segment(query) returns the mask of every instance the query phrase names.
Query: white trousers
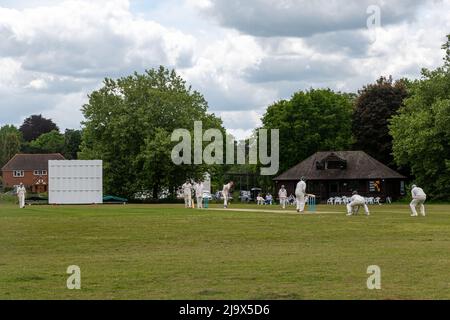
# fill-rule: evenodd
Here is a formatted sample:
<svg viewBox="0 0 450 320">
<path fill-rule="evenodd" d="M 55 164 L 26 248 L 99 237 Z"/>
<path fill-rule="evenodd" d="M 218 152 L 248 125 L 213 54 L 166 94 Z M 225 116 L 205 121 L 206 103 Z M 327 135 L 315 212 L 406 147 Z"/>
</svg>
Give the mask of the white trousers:
<svg viewBox="0 0 450 320">
<path fill-rule="evenodd" d="M 297 210 L 300 210 L 300 212 L 304 212 L 305 206 L 305 195 L 303 194 L 298 194 L 297 196 L 296 194 Z"/>
<path fill-rule="evenodd" d="M 417 216 L 418 214 L 416 210 L 417 206 L 420 206 L 420 211 L 422 216 L 426 216 L 424 202 L 426 201 L 426 197 L 421 197 L 419 198 L 413 199 L 411 203 L 410 202 L 410 206 L 412 213 L 412 215 Z"/>
<path fill-rule="evenodd" d="M 366 215 L 369 215 L 369 211 L 368 207 L 365 202 L 356 201 L 352 201 L 352 202 L 347 204 L 347 211 L 349 215 L 351 215 L 353 214 L 353 210 L 359 207 L 363 206 L 365 211 Z"/>
<path fill-rule="evenodd" d="M 227 207 L 228 205 L 228 195 L 224 193 L 223 195 L 224 201 L 224 207 Z"/>
<path fill-rule="evenodd" d="M 192 202 L 192 196 L 190 195 L 185 194 L 184 197 L 185 204 L 185 208 L 189 208 L 193 205 L 190 204 L 192 204 L 191 200 Z"/>
<path fill-rule="evenodd" d="M 197 208 L 203 208 L 203 199 L 201 195 L 200 197 L 196 197 L 197 201 Z"/>
<path fill-rule="evenodd" d="M 18 196 L 19 202 L 19 206 L 20 208 L 24 208 L 25 206 L 25 195 L 20 195 Z"/>
<path fill-rule="evenodd" d="M 286 207 L 287 199 L 285 198 L 280 198 L 280 204 L 284 210 Z"/>
</svg>

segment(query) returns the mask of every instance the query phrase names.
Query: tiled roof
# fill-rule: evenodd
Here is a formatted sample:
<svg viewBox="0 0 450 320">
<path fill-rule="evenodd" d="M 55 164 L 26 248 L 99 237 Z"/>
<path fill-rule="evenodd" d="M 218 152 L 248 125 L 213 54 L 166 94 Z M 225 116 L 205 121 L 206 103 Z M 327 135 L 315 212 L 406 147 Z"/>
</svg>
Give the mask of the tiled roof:
<svg viewBox="0 0 450 320">
<path fill-rule="evenodd" d="M 2 171 L 25 170 L 23 171 L 38 170 L 48 170 L 48 160 L 66 160 L 60 153 L 55 153 L 53 154 L 16 154 L 2 169 Z"/>
<path fill-rule="evenodd" d="M 302 176 L 308 180 L 345 180 L 386 179 L 405 179 L 407 178 L 393 170 L 362 151 L 339 151 L 333 152 L 318 152 L 274 179 L 276 181 L 300 180 Z M 318 169 L 316 165 L 324 160 L 331 159 L 335 157 L 346 161 L 346 169 Z"/>
</svg>

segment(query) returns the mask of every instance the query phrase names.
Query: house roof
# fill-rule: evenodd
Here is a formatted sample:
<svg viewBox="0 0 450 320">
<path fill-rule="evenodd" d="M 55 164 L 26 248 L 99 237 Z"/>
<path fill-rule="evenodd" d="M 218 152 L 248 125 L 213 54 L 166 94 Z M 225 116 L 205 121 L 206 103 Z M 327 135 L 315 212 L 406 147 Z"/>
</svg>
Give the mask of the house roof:
<svg viewBox="0 0 450 320">
<path fill-rule="evenodd" d="M 281 181 L 300 180 L 303 176 L 308 180 L 350 180 L 383 179 L 405 179 L 407 178 L 393 170 L 362 151 L 340 151 L 330 152 L 318 152 L 313 155 L 302 162 L 272 180 Z M 318 169 L 316 164 L 331 159 L 340 159 L 346 161 L 346 165 L 344 169 Z"/>
<path fill-rule="evenodd" d="M 22 170 L 26 171 L 35 170 L 48 170 L 48 160 L 66 160 L 60 153 L 55 153 L 53 154 L 16 154 L 4 167 L 3 165 L 2 171 L 7 171 Z"/>
</svg>

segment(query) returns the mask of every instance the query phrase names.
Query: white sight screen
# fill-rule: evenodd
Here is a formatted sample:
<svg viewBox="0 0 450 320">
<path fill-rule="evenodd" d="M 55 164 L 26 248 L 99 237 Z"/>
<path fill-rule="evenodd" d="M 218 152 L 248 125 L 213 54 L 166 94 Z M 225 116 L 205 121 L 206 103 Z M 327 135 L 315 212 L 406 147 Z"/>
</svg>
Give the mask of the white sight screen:
<svg viewBox="0 0 450 320">
<path fill-rule="evenodd" d="M 94 160 L 90 161 L 80 160 L 50 160 L 48 173 L 49 177 L 49 204 L 96 204 L 103 203 L 103 164 L 101 160 Z"/>
</svg>

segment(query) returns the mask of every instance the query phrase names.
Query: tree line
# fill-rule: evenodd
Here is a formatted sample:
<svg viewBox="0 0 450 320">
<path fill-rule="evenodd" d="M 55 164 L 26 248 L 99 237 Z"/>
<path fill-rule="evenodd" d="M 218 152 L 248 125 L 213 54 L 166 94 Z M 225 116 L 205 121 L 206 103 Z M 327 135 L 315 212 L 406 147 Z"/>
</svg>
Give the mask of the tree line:
<svg viewBox="0 0 450 320">
<path fill-rule="evenodd" d="M 399 171 L 427 189 L 428 194 L 434 199 L 450 199 L 450 34 L 446 41 L 442 48 L 445 53 L 443 65 L 434 70 L 422 69 L 421 78 L 416 80 L 400 79 L 395 81 L 390 77 L 380 77 L 375 83 L 366 85 L 356 94 L 334 92 L 328 89 L 310 90 L 295 93 L 289 100 L 279 101 L 268 107 L 262 119 L 263 127 L 269 129 L 280 128 L 280 166 L 284 171 L 318 151 L 343 150 L 361 150 L 394 169 Z"/>
<path fill-rule="evenodd" d="M 60 133 L 58 126 L 50 119 L 46 119 L 41 115 L 32 115 L 24 120 L 23 124 L 18 128 L 13 125 L 5 125 L 0 128 L 0 168 L 4 165 L 17 153 L 29 153 L 33 154 L 44 153 L 61 153 L 68 159 L 77 159 L 77 155 L 80 150 L 81 138 L 81 130 L 66 129 L 64 133 Z"/>
<path fill-rule="evenodd" d="M 226 134 L 221 119 L 208 111 L 209 107 L 202 94 L 193 90 L 175 71 L 162 67 L 118 79 L 105 79 L 102 88 L 91 93 L 87 104 L 82 107 L 84 118 L 81 130 L 70 130 L 60 133 L 58 127 L 50 120 L 37 115 L 27 118 L 19 129 L 7 124 L 0 128 L 0 166 L 17 152 L 41 153 L 46 152 L 61 152 L 67 159 L 103 159 L 105 176 L 104 186 L 107 193 L 130 197 L 139 192 L 150 192 L 155 199 L 164 194 L 175 196 L 177 186 L 181 185 L 186 178 L 200 178 L 206 170 L 214 176 L 213 188 L 218 189 L 229 171 L 256 173 L 259 165 L 240 167 L 229 165 L 197 165 L 175 166 L 171 160 L 171 151 L 176 142 L 170 141 L 173 129 L 182 128 L 193 131 L 194 121 L 202 121 L 204 130 L 216 127 Z M 262 118 L 262 129 L 280 129 L 280 173 L 288 169 L 318 151 L 341 150 L 362 150 L 394 169 L 399 171 L 427 188 L 429 194 L 436 199 L 450 199 L 450 91 L 450 34 L 443 48 L 445 53 L 444 64 L 435 70 L 423 69 L 421 78 L 416 80 L 402 79 L 395 80 L 390 77 L 381 77 L 374 83 L 368 84 L 355 93 L 336 92 L 330 89 L 313 89 L 296 92 L 288 99 L 278 101 L 269 106 Z M 268 188 L 272 186 L 272 177 L 258 177 L 257 183 Z"/>
</svg>

